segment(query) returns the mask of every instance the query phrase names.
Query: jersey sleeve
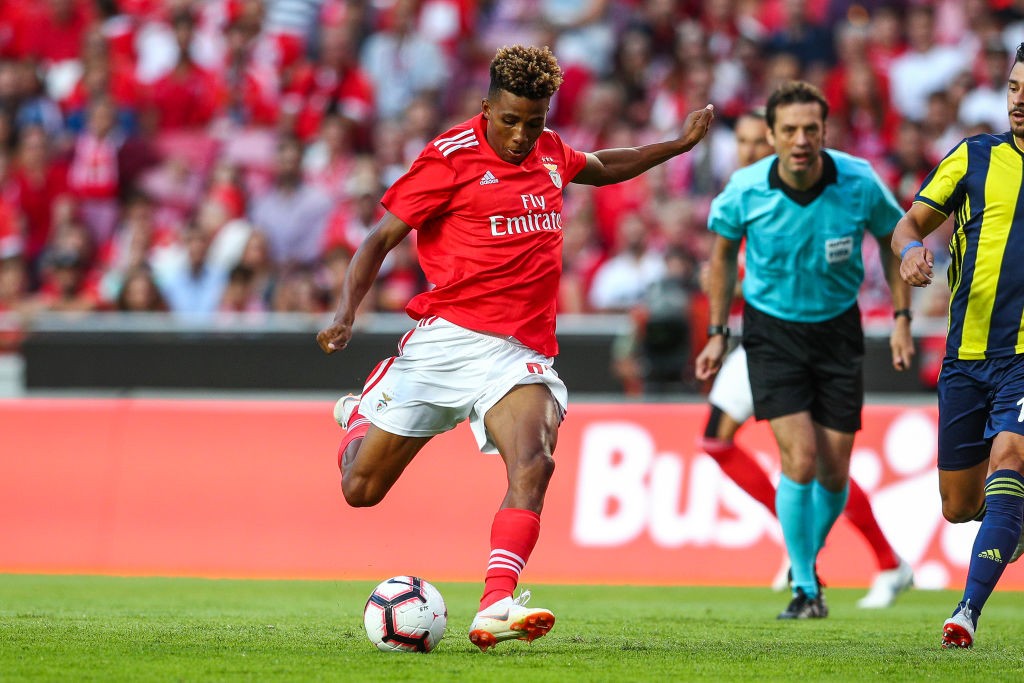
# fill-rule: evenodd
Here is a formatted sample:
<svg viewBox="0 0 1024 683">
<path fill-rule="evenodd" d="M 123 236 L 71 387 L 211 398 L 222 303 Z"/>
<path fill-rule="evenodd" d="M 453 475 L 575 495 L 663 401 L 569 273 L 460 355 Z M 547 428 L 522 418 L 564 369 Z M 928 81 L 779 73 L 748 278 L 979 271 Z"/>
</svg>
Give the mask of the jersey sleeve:
<svg viewBox="0 0 1024 683">
<path fill-rule="evenodd" d="M 928 174 L 913 202 L 925 204 L 948 217 L 954 212 L 962 198 L 962 192 L 958 191 L 961 182 L 966 175 L 968 160 L 968 146 L 965 138 Z"/>
<path fill-rule="evenodd" d="M 729 240 L 737 241 L 744 238 L 745 232 L 741 214 L 742 202 L 742 192 L 734 180 L 730 180 L 722 191 L 712 201 L 709 212 L 707 224 L 709 230 L 716 233 Z"/>
<path fill-rule="evenodd" d="M 869 189 L 869 212 L 868 229 L 871 234 L 877 237 L 883 237 L 892 233 L 896 224 L 903 215 L 903 211 L 892 193 L 873 169 L 869 169 L 868 185 Z"/>
<path fill-rule="evenodd" d="M 565 183 L 571 182 L 586 165 L 586 154 L 573 148 L 563 141 L 558 134 L 552 131 L 552 134 L 555 138 L 557 142 L 562 148 L 565 160 Z"/>
<path fill-rule="evenodd" d="M 448 205 L 455 187 L 455 171 L 442 156 L 433 154 L 429 150 L 416 159 L 409 171 L 395 181 L 385 193 L 381 201 L 384 207 L 408 225 L 417 229 L 444 212 Z"/>
</svg>

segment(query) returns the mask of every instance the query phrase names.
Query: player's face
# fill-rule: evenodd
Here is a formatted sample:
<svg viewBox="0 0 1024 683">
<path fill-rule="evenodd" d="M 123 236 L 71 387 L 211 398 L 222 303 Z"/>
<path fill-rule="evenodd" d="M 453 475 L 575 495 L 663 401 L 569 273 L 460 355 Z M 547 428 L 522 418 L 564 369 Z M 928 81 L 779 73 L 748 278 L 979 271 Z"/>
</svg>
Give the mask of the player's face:
<svg viewBox="0 0 1024 683">
<path fill-rule="evenodd" d="M 779 174 L 785 182 L 799 189 L 807 189 L 817 181 L 820 176 L 822 168 L 821 152 L 824 144 L 825 134 L 825 124 L 821 105 L 816 102 L 799 102 L 782 105 L 776 108 L 774 126 L 768 133 L 768 138 L 779 158 Z"/>
<path fill-rule="evenodd" d="M 751 116 L 743 116 L 736 123 L 734 132 L 737 148 L 737 159 L 739 167 L 745 167 L 773 153 L 773 149 L 767 138 L 767 126 L 763 119 Z"/>
<path fill-rule="evenodd" d="M 1007 100 L 1010 128 L 1014 136 L 1019 139 L 1024 140 L 1024 63 L 1018 62 L 1013 65 L 1009 75 L 1008 82 Z"/>
<path fill-rule="evenodd" d="M 488 121 L 486 134 L 487 142 L 502 160 L 517 165 L 521 163 L 533 148 L 544 129 L 549 105 L 549 98 L 535 100 L 514 95 L 504 90 L 499 90 L 496 99 L 484 99 L 482 105 L 484 118 Z"/>
</svg>

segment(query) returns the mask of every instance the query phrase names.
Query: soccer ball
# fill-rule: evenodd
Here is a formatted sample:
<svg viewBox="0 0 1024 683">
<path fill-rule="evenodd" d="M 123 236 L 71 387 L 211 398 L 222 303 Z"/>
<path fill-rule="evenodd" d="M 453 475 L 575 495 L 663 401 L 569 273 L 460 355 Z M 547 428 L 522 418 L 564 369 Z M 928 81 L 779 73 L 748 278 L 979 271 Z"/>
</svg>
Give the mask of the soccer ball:
<svg viewBox="0 0 1024 683">
<path fill-rule="evenodd" d="M 379 583 L 369 597 L 364 608 L 364 625 L 368 638 L 379 650 L 387 652 L 430 652 L 441 640 L 445 632 L 447 621 L 447 610 L 442 595 L 434 586 L 421 578 L 410 576 L 396 576 Z"/>
</svg>

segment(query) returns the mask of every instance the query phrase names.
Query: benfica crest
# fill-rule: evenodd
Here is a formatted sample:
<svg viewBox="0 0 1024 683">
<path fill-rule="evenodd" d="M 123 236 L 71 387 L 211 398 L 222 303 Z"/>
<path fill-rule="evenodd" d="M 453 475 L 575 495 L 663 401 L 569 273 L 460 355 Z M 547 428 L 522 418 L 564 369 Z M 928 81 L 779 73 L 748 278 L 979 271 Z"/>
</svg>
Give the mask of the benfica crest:
<svg viewBox="0 0 1024 683">
<path fill-rule="evenodd" d="M 543 166 L 549 170 L 549 175 L 553 183 L 556 188 L 562 188 L 562 180 L 560 175 L 557 170 L 557 165 L 553 164 L 544 163 Z"/>
</svg>

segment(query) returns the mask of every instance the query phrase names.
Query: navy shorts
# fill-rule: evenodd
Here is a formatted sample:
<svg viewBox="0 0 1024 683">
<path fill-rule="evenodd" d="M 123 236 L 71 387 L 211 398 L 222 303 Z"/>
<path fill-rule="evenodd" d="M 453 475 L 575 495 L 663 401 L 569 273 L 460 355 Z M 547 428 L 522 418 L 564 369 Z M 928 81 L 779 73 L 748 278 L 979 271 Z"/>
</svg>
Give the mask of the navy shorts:
<svg viewBox="0 0 1024 683">
<path fill-rule="evenodd" d="M 805 323 L 785 321 L 760 311 L 746 304 L 743 317 L 743 346 L 746 350 L 749 377 L 753 396 L 755 417 L 759 420 L 771 419 L 801 412 L 809 411 L 814 422 L 837 431 L 853 433 L 860 429 L 864 394 L 863 372 L 864 344 L 859 308 L 855 305 L 835 318 L 817 323 Z"/>
<path fill-rule="evenodd" d="M 938 429 L 938 469 L 943 470 L 963 470 L 974 466 L 988 459 L 992 441 L 999 432 L 1009 432 L 1024 435 L 1024 356 L 1014 356 L 982 360 L 944 359 L 938 381 L 939 424 Z"/>
</svg>

